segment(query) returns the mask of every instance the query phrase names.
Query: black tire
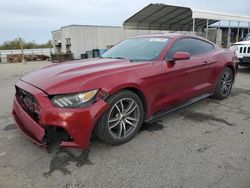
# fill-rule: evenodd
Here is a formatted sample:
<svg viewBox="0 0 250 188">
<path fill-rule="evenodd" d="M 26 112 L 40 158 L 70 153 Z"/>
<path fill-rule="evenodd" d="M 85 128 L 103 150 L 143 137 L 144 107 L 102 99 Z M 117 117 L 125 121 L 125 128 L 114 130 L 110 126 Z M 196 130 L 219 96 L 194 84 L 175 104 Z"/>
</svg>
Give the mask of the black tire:
<svg viewBox="0 0 250 188">
<path fill-rule="evenodd" d="M 218 81 L 216 89 L 214 95 L 212 97 L 216 99 L 222 100 L 228 97 L 231 91 L 234 79 L 234 75 L 232 70 L 228 67 L 226 67 L 223 71 L 221 75 L 219 80 Z"/>
<path fill-rule="evenodd" d="M 113 145 L 119 145 L 127 142 L 132 139 L 135 135 L 139 131 L 142 124 L 144 118 L 144 114 L 143 105 L 139 97 L 134 93 L 128 90 L 123 90 L 109 97 L 106 102 L 110 105 L 110 108 L 105 112 L 96 125 L 94 133 L 98 138 L 106 143 Z M 128 121 L 136 125 L 131 126 L 130 124 L 126 123 Z M 124 109 L 124 113 L 118 113 L 122 110 L 120 109 Z M 115 119 L 120 119 L 117 121 L 112 121 Z M 136 110 L 132 111 L 134 107 Z M 110 128 L 115 125 L 116 127 Z M 132 115 L 136 115 L 133 118 Z M 136 122 L 135 119 L 139 119 Z M 132 117 L 134 120 L 131 120 Z M 117 135 L 116 133 L 117 130 Z"/>
</svg>

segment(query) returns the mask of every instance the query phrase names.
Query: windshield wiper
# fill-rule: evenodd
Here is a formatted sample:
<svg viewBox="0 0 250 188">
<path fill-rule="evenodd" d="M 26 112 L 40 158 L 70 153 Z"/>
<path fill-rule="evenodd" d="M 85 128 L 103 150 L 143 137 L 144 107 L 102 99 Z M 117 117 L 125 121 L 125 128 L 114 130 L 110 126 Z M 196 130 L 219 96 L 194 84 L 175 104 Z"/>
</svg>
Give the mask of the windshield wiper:
<svg viewBox="0 0 250 188">
<path fill-rule="evenodd" d="M 121 57 L 101 57 L 104 58 L 117 59 L 122 59 L 127 60 L 131 62 L 133 62 L 133 60 L 127 58 Z"/>
</svg>

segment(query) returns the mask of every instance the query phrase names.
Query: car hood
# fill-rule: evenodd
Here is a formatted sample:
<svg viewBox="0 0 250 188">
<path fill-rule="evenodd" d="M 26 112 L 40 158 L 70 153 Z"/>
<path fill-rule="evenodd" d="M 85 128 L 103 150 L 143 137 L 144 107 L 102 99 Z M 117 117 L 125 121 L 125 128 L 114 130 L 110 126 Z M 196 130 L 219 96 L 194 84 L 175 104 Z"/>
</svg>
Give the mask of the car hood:
<svg viewBox="0 0 250 188">
<path fill-rule="evenodd" d="M 233 44 L 235 45 L 250 45 L 250 41 L 240 41 L 242 42 L 237 42 Z"/>
<path fill-rule="evenodd" d="M 96 58 L 98 59 L 93 59 L 73 61 L 69 62 L 52 65 L 46 67 L 28 74 L 28 75 L 24 76 L 21 80 L 34 86 L 42 90 L 48 94 L 58 94 L 75 92 L 82 91 L 85 89 L 89 90 L 92 89 L 96 89 L 94 85 L 91 89 L 88 85 L 88 88 L 83 88 L 86 83 L 94 79 L 109 75 L 115 74 L 134 69 L 139 66 L 144 66 L 142 65 L 146 63 L 136 62 L 131 62 L 127 60 L 108 59 Z"/>
</svg>

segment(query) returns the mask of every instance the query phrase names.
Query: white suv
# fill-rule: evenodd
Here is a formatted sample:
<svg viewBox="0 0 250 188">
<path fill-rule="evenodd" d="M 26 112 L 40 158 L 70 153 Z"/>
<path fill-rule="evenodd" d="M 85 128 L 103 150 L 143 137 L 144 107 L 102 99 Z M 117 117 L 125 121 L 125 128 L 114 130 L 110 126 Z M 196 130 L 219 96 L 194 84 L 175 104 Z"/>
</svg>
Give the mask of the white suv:
<svg viewBox="0 0 250 188">
<path fill-rule="evenodd" d="M 231 47 L 236 51 L 237 56 L 239 60 L 239 65 L 242 66 L 249 66 L 250 68 L 250 32 L 243 41 L 234 43 L 235 44 Z"/>
</svg>

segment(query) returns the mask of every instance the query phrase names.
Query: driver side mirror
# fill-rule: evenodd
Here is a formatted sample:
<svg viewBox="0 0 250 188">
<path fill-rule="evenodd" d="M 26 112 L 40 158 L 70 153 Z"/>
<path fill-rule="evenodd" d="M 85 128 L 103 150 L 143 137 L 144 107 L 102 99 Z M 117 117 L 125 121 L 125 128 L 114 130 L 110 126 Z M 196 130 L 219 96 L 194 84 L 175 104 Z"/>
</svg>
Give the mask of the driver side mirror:
<svg viewBox="0 0 250 188">
<path fill-rule="evenodd" d="M 173 61 L 187 60 L 190 59 L 191 56 L 190 53 L 186 52 L 176 52 L 173 57 Z"/>
</svg>

